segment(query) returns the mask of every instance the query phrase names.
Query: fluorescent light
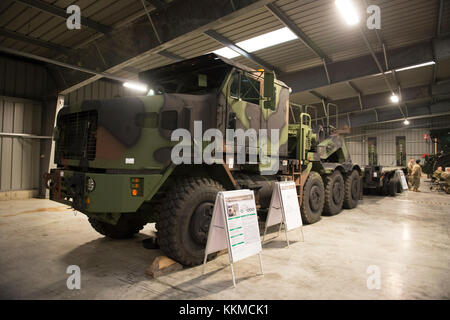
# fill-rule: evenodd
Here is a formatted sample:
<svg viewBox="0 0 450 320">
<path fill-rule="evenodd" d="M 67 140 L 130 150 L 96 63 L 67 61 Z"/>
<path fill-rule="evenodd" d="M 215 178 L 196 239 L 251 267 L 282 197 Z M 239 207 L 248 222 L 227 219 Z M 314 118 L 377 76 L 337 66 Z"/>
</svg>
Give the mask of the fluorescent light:
<svg viewBox="0 0 450 320">
<path fill-rule="evenodd" d="M 230 59 L 234 58 L 240 55 L 240 54 L 234 51 L 227 47 L 226 47 L 219 49 L 212 52 L 223 57 Z"/>
<path fill-rule="evenodd" d="M 271 32 L 236 43 L 237 46 L 248 52 L 253 52 L 277 45 L 282 43 L 297 39 L 297 36 L 289 29 L 286 27 Z M 212 52 L 226 58 L 231 59 L 239 56 L 240 54 L 227 47 L 221 48 Z"/>
<path fill-rule="evenodd" d="M 248 52 L 254 52 L 266 48 L 270 47 L 286 42 L 297 39 L 297 36 L 289 29 L 286 27 L 252 38 L 238 43 L 236 44 L 243 49 Z"/>
<path fill-rule="evenodd" d="M 395 70 L 397 72 L 413 69 L 427 66 L 432 65 L 436 64 L 435 63 L 434 61 L 429 61 L 431 62 L 428 62 L 421 64 L 411 66 L 403 68 L 402 68 Z"/>
<path fill-rule="evenodd" d="M 147 92 L 147 86 L 145 84 L 134 82 L 126 82 L 122 84 L 124 85 L 123 86 L 130 89 L 142 92 Z"/>
<path fill-rule="evenodd" d="M 408 119 L 405 119 L 404 124 L 405 125 L 409 125 L 410 123 Z"/>
<path fill-rule="evenodd" d="M 351 0 L 335 0 L 335 4 L 347 23 L 347 24 L 351 25 L 355 25 L 359 23 L 360 19 L 356 8 Z"/>
<path fill-rule="evenodd" d="M 394 94 L 392 94 L 392 96 L 390 98 L 393 103 L 398 103 L 400 99 L 399 99 L 398 95 Z"/>
</svg>

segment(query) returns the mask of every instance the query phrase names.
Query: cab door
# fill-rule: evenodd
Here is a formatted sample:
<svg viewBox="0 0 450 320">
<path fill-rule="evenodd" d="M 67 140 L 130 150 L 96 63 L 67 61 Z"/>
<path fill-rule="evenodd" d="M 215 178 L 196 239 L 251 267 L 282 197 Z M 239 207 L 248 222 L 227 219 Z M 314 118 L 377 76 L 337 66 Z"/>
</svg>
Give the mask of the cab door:
<svg viewBox="0 0 450 320">
<path fill-rule="evenodd" d="M 260 129 L 261 115 L 260 96 L 261 98 L 261 81 L 249 73 L 245 73 L 240 70 L 236 70 L 232 75 L 230 81 L 227 102 L 227 121 L 226 129 L 236 130 L 241 129 L 245 132 L 249 133 L 248 129 L 254 129 L 257 135 Z M 235 139 L 234 143 L 238 150 L 244 147 L 247 154 L 252 153 L 258 154 L 257 141 L 249 141 L 250 138 L 245 138 L 245 145 L 241 146 Z M 233 142 L 227 140 L 227 148 L 229 148 Z"/>
</svg>

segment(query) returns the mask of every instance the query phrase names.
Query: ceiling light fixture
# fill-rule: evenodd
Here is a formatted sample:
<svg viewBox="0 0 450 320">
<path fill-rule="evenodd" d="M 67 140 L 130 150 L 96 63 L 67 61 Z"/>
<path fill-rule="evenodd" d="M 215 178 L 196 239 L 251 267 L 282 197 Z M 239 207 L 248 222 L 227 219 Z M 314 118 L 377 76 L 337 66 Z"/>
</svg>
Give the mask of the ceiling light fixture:
<svg viewBox="0 0 450 320">
<path fill-rule="evenodd" d="M 398 96 L 399 95 L 393 94 L 392 95 L 390 98 L 393 103 L 398 103 L 400 100 Z"/>
<path fill-rule="evenodd" d="M 403 125 L 409 125 L 410 123 L 408 119 L 405 119 L 403 123 L 405 124 Z"/>
<path fill-rule="evenodd" d="M 412 69 L 428 66 L 436 64 L 435 63 L 435 61 L 431 61 L 429 62 L 428 62 L 416 65 L 411 66 L 398 69 L 394 70 L 397 72 L 399 72 Z"/>
<path fill-rule="evenodd" d="M 354 4 L 351 0 L 335 0 L 335 4 L 341 14 L 344 18 L 348 25 L 355 25 L 359 24 L 360 20 L 360 18 L 357 10 Z"/>
<path fill-rule="evenodd" d="M 123 85 L 125 87 L 134 90 L 142 92 L 147 92 L 147 86 L 145 84 L 134 82 L 124 82 Z"/>
<path fill-rule="evenodd" d="M 280 29 L 270 32 L 236 43 L 236 47 L 237 46 L 250 53 L 270 47 L 293 40 L 298 38 L 289 28 L 285 27 Z M 240 56 L 240 54 L 227 47 L 221 48 L 212 52 L 226 58 L 231 59 Z"/>
</svg>

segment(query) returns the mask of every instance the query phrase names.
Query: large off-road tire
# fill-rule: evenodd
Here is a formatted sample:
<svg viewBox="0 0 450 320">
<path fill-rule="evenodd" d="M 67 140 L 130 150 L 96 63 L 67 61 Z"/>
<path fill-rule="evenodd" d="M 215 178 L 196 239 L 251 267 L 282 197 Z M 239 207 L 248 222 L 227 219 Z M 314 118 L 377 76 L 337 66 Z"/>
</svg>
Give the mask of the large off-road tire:
<svg viewBox="0 0 450 320">
<path fill-rule="evenodd" d="M 396 179 L 391 179 L 388 183 L 388 192 L 390 196 L 395 197 L 397 192 L 397 183 Z"/>
<path fill-rule="evenodd" d="M 99 233 L 107 237 L 114 239 L 125 239 L 130 238 L 141 230 L 147 222 L 143 218 L 136 214 L 130 213 L 126 213 L 121 215 L 116 225 L 113 225 L 93 218 L 89 218 L 89 222 L 94 229 Z"/>
<path fill-rule="evenodd" d="M 203 261 L 205 248 L 216 196 L 218 192 L 224 190 L 221 184 L 211 179 L 187 177 L 177 179 L 171 189 L 167 190 L 166 196 L 162 203 L 158 209 L 158 215 L 156 227 L 157 231 L 158 242 L 162 251 L 168 256 L 184 265 L 189 266 L 200 265 Z"/>
<path fill-rule="evenodd" d="M 403 193 L 404 189 L 403 191 L 403 187 L 401 182 L 401 178 L 397 177 L 396 180 L 396 185 L 397 189 L 396 192 L 399 193 Z"/>
<path fill-rule="evenodd" d="M 300 206 L 302 219 L 305 224 L 312 224 L 320 220 L 321 215 L 323 210 L 325 198 L 324 186 L 323 181 L 320 175 L 316 172 L 311 172 L 308 177 L 303 189 L 303 194 L 301 208 Z"/>
<path fill-rule="evenodd" d="M 358 171 L 354 170 L 350 174 L 346 176 L 345 181 L 345 193 L 343 206 L 347 209 L 353 209 L 353 208 L 357 207 L 360 196 L 361 186 L 361 180 Z"/>
<path fill-rule="evenodd" d="M 330 175 L 325 178 L 325 199 L 323 213 L 326 215 L 335 215 L 339 213 L 342 209 L 344 198 L 344 180 L 342 175 L 339 171 L 335 171 L 334 173 Z"/>
</svg>

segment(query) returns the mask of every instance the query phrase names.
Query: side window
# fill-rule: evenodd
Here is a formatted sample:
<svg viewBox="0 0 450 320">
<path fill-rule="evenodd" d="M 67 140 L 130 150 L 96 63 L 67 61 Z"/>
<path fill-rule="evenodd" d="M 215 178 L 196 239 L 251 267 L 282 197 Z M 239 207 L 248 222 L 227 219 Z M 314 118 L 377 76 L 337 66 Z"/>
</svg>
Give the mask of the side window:
<svg viewBox="0 0 450 320">
<path fill-rule="evenodd" d="M 240 96 L 242 100 L 256 104 L 259 104 L 260 92 L 260 82 L 249 77 L 242 75 L 241 78 L 241 94 Z"/>
<path fill-rule="evenodd" d="M 236 72 L 234 73 L 233 73 L 231 82 L 230 91 L 230 96 L 235 98 L 239 98 L 239 79 L 240 73 Z"/>
</svg>

